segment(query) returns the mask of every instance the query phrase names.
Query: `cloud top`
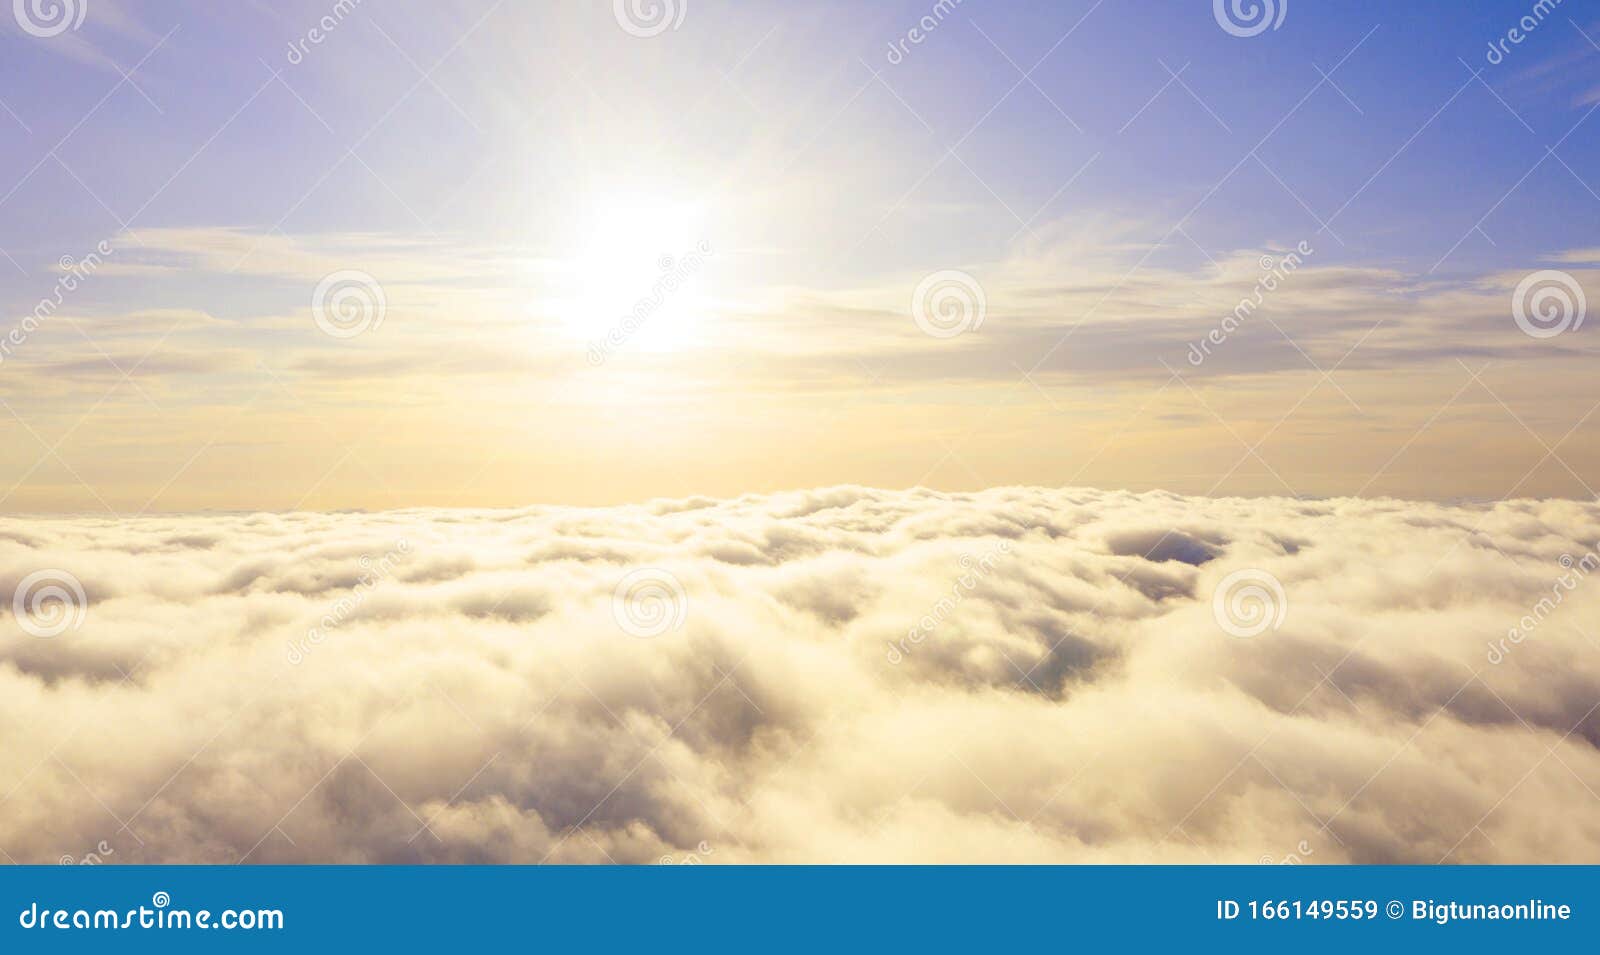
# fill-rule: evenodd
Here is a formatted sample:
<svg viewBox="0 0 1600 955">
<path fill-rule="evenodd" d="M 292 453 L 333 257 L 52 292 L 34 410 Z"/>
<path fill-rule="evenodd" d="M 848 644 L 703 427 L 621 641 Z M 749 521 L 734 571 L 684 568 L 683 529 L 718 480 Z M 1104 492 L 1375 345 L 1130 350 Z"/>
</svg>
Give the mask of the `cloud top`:
<svg viewBox="0 0 1600 955">
<path fill-rule="evenodd" d="M 723 500 L 693 498 L 614 508 L 11 520 L 0 528 L 0 594 L 41 593 L 41 570 L 78 583 L 82 594 L 23 603 L 0 619 L 0 850 L 21 863 L 96 856 L 114 862 L 1257 862 L 1582 862 L 1600 852 L 1599 663 L 1590 625 L 1600 589 L 1600 506 L 1560 501 L 1454 507 L 1387 500 L 1223 499 L 1018 487 L 969 494 L 841 488 Z M 59 635 L 33 636 L 51 612 L 69 612 Z"/>
</svg>

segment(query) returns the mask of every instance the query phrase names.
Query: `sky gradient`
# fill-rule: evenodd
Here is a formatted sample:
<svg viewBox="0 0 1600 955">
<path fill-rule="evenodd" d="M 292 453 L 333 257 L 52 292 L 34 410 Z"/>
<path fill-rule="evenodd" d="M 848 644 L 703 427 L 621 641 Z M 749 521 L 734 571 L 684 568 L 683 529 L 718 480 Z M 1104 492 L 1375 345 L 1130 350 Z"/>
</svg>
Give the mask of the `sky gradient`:
<svg viewBox="0 0 1600 955">
<path fill-rule="evenodd" d="M 173 511 L 610 503 L 839 484 L 967 490 L 1010 484 L 1158 489 L 1201 495 L 1391 495 L 1416 498 L 1596 497 L 1594 330 L 1577 298 L 1599 296 L 1600 17 L 1585 3 L 1271 3 L 1278 20 L 1259 32 L 1204 3 L 669 3 L 663 30 L 637 8 L 600 3 L 342 3 L 152 4 L 76 0 L 67 25 L 0 16 L 0 336 L 0 508 L 119 515 Z M 1519 327 L 1519 307 L 1558 326 Z"/>
</svg>

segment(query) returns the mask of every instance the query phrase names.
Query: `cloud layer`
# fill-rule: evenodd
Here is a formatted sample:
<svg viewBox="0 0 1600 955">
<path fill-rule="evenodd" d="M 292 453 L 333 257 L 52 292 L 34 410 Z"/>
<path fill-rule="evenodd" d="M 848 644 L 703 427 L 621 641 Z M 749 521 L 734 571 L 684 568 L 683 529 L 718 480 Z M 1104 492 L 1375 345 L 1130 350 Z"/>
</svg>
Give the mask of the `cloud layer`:
<svg viewBox="0 0 1600 955">
<path fill-rule="evenodd" d="M 620 301 L 594 305 L 583 255 L 446 238 L 409 240 L 370 233 L 280 235 L 236 228 L 168 228 L 110 237 L 92 270 L 84 247 L 53 290 L 28 291 L 0 332 L 0 466 L 17 476 L 0 500 L 23 512 L 373 509 L 417 505 L 516 506 L 533 499 L 599 505 L 696 492 L 724 495 L 849 481 L 958 490 L 1046 481 L 1202 493 L 1497 498 L 1594 495 L 1586 476 L 1600 466 L 1600 388 L 1589 373 L 1598 350 L 1582 316 L 1600 292 L 1595 249 L 1574 249 L 1502 270 L 1443 276 L 1394 265 L 1341 263 L 1331 247 L 1301 239 L 1232 250 L 1189 265 L 1146 260 L 1166 227 L 1107 218 L 1050 229 L 993 261 L 963 265 L 985 307 L 951 313 L 961 334 L 942 338 L 920 328 L 941 301 L 922 266 L 875 277 L 858 288 L 766 286 L 743 275 L 719 245 L 671 291 L 654 271 L 637 283 L 607 278 Z M 651 441 L 661 474 L 628 466 L 641 441 Z M 768 439 L 804 434 L 804 455 Z M 555 468 L 542 445 L 568 451 Z M 1348 451 L 1329 466 L 1330 442 Z"/>
<path fill-rule="evenodd" d="M 730 500 L 688 499 L 621 508 L 12 520 L 0 527 L 0 591 L 42 597 L 0 620 L 0 850 L 21 863 L 96 856 L 112 862 L 1254 862 L 1588 862 L 1600 853 L 1600 642 L 1584 630 L 1596 607 L 1600 506 L 1558 501 L 1455 507 L 1382 500 L 1251 500 L 1014 487 L 967 494 L 841 488 Z"/>
</svg>

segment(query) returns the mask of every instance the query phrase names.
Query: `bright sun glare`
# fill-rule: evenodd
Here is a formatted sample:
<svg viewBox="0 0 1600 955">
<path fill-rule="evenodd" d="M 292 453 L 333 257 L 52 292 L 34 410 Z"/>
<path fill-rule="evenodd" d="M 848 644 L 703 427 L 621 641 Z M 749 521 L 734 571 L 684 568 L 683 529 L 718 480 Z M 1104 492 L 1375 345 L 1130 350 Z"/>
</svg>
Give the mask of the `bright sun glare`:
<svg viewBox="0 0 1600 955">
<path fill-rule="evenodd" d="M 699 275 L 708 251 L 704 243 L 704 212 L 696 204 L 652 195 L 611 192 L 599 194 L 590 206 L 574 261 L 575 294 L 566 316 L 568 327 L 586 340 L 597 340 L 620 331 L 631 341 L 646 347 L 667 348 L 678 347 L 702 311 Z"/>
</svg>

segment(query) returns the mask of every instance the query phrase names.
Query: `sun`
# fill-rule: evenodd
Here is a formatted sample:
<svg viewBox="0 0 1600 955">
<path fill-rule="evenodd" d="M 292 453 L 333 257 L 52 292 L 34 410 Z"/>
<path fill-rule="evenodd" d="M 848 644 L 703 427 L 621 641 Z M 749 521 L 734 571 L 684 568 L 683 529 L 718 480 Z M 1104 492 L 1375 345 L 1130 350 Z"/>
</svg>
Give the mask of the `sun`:
<svg viewBox="0 0 1600 955">
<path fill-rule="evenodd" d="M 586 341 L 625 339 L 641 349 L 682 345 L 705 309 L 700 274 L 711 252 L 706 237 L 706 212 L 700 204 L 651 193 L 612 190 L 595 193 L 584 211 L 570 270 L 574 290 L 563 316 L 569 328 Z"/>
</svg>

